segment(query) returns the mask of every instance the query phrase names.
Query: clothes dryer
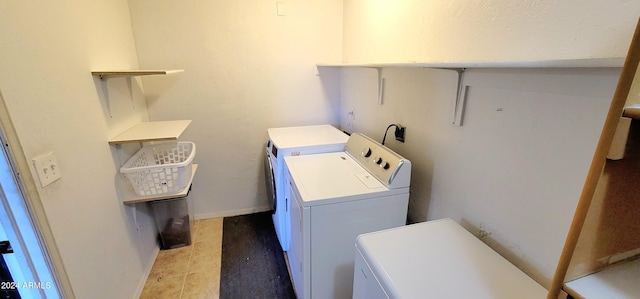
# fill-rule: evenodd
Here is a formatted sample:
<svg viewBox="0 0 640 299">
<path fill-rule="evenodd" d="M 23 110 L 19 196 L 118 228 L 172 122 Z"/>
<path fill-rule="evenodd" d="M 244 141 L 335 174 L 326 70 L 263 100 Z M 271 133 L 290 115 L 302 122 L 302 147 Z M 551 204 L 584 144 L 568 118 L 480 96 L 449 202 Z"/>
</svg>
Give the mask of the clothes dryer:
<svg viewBox="0 0 640 299">
<path fill-rule="evenodd" d="M 404 299 L 441 298 L 509 299 L 513 298 L 530 299 L 546 298 L 547 290 L 454 221 L 447 218 L 362 235 L 358 237 L 356 247 L 353 299 L 385 299 L 389 298 Z"/>
<path fill-rule="evenodd" d="M 275 128 L 268 128 L 268 139 L 266 147 L 265 166 L 265 176 L 267 184 L 267 191 L 270 204 L 273 208 L 273 220 L 276 233 L 282 247 L 285 252 L 289 249 L 289 242 L 290 238 L 289 233 L 289 206 L 288 199 L 285 195 L 284 180 L 284 157 L 332 152 L 343 151 L 348 138 L 346 134 L 331 125 L 317 125 L 313 126 L 306 126 Z"/>
</svg>

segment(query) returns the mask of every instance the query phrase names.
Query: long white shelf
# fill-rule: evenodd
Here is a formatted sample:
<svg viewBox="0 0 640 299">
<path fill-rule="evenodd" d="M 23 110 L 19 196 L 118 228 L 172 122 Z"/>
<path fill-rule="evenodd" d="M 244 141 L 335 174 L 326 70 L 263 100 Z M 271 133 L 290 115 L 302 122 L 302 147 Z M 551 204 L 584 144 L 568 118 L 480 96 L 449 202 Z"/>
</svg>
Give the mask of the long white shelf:
<svg viewBox="0 0 640 299">
<path fill-rule="evenodd" d="M 377 77 L 378 100 L 379 105 L 383 105 L 383 93 L 385 80 L 382 75 L 382 68 L 423 68 L 444 69 L 458 72 L 458 78 L 454 108 L 452 115 L 452 123 L 462 127 L 463 119 L 463 112 L 466 90 L 466 86 L 464 83 L 464 74 L 466 69 L 473 68 L 582 68 L 621 68 L 624 64 L 626 58 L 594 58 L 592 59 L 575 59 L 543 60 L 521 61 L 443 61 L 423 62 L 355 63 L 320 63 L 316 64 L 319 75 L 322 68 L 372 68 L 377 70 L 378 78 Z"/>
<path fill-rule="evenodd" d="M 123 202 L 125 204 L 134 204 L 146 202 L 166 199 L 177 198 L 183 197 L 187 195 L 191 186 L 197 170 L 199 164 L 192 164 L 192 174 L 191 178 L 187 184 L 185 189 L 177 193 L 166 194 L 155 196 L 141 196 L 137 195 L 131 186 L 126 178 L 122 175 L 118 175 L 117 182 L 120 186 L 120 190 L 122 190 Z"/>
<path fill-rule="evenodd" d="M 640 258 L 626 262 L 624 262 L 610 266 L 603 270 L 566 283 L 563 289 L 569 294 L 576 298 L 597 299 L 595 298 L 618 299 L 635 299 L 640 298 L 640 284 L 637 283 L 640 276 Z"/>
<path fill-rule="evenodd" d="M 478 68 L 589 68 L 612 67 L 622 67 L 626 58 L 595 58 L 593 59 L 536 60 L 532 61 L 465 61 L 421 62 L 379 63 L 318 63 L 316 67 L 364 67 L 375 68 L 398 67 L 436 68 L 453 69 Z"/>
<path fill-rule="evenodd" d="M 131 142 L 143 142 L 160 141 L 177 140 L 190 124 L 192 120 L 175 120 L 173 121 L 164 121 L 142 122 L 117 136 L 109 140 L 109 144 L 119 144 Z"/>
<path fill-rule="evenodd" d="M 122 70 L 100 71 L 93 71 L 90 73 L 94 76 L 98 76 L 102 79 L 105 79 L 109 77 L 115 77 L 128 76 L 126 77 L 135 76 L 161 75 L 167 75 L 179 73 L 184 72 L 183 68 L 178 70 Z"/>
</svg>

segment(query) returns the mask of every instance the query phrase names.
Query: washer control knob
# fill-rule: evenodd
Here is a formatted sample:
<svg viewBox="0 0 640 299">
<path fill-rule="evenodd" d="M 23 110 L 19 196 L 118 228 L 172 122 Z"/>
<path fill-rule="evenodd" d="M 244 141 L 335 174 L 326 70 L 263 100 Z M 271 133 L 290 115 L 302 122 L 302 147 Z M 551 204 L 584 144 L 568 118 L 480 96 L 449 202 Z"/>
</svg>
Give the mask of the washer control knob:
<svg viewBox="0 0 640 299">
<path fill-rule="evenodd" d="M 374 157 L 374 162 L 377 164 L 381 164 L 382 162 L 382 158 L 380 157 L 376 157 L 375 159 Z"/>
<path fill-rule="evenodd" d="M 364 148 L 362 151 L 361 155 L 366 158 L 371 156 L 372 152 L 370 148 Z"/>
<path fill-rule="evenodd" d="M 381 165 L 379 166 L 385 170 L 389 169 L 390 168 L 390 164 L 387 162 L 383 162 L 385 163 L 379 164 Z"/>
</svg>

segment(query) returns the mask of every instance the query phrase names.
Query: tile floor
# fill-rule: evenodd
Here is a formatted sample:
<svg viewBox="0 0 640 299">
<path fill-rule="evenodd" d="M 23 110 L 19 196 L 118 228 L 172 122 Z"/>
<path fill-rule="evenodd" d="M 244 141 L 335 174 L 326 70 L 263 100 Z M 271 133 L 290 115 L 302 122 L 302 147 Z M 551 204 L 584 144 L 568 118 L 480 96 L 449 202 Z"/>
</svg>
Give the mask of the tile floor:
<svg viewBox="0 0 640 299">
<path fill-rule="evenodd" d="M 222 228 L 223 218 L 213 218 L 209 219 L 196 220 L 192 232 L 192 245 L 179 248 L 160 251 L 150 273 L 140 298 L 149 299 L 212 298 L 219 298 L 222 237 Z"/>
</svg>

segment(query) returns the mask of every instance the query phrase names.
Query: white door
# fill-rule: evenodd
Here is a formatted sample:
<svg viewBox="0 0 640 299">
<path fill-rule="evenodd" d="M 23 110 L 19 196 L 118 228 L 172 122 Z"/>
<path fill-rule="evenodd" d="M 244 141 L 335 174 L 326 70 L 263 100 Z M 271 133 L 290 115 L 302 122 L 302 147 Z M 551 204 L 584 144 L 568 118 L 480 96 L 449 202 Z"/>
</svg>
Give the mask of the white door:
<svg viewBox="0 0 640 299">
<path fill-rule="evenodd" d="M 24 199 L 22 189 L 16 179 L 16 174 L 7 151 L 7 143 L 2 135 L 2 151 L 0 158 L 0 250 L 3 254 L 0 260 L 0 279 L 0 298 L 60 298 L 60 294 L 51 271 L 47 253 L 43 248 L 40 236 L 34 224 Z"/>
</svg>

